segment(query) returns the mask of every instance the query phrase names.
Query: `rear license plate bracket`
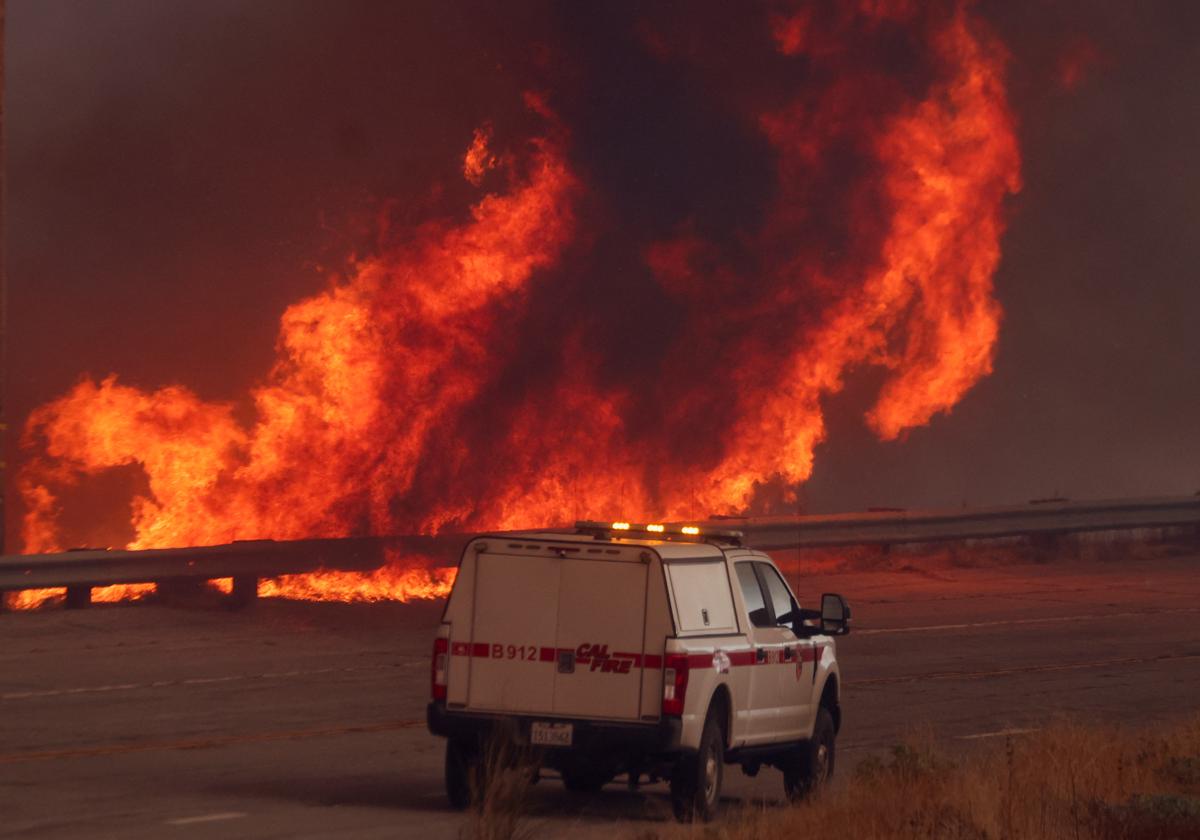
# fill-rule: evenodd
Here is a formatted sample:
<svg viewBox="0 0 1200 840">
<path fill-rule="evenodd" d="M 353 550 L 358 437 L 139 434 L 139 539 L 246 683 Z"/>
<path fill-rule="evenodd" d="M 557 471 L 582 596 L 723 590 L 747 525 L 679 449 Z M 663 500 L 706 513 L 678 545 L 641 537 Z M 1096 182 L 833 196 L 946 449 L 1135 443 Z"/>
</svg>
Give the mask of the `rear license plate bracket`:
<svg viewBox="0 0 1200 840">
<path fill-rule="evenodd" d="M 573 724 L 569 723 L 547 722 L 536 721 L 531 724 L 530 739 L 531 744 L 540 746 L 563 747 L 571 747 L 573 742 Z"/>
</svg>

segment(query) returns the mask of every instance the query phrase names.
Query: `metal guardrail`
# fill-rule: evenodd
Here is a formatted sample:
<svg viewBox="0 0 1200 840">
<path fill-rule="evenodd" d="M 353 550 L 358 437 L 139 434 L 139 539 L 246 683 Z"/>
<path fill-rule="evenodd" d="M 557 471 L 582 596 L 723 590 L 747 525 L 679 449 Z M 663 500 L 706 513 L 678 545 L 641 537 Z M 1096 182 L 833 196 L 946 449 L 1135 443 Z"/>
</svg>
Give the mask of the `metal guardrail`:
<svg viewBox="0 0 1200 840">
<path fill-rule="evenodd" d="M 1025 505 L 953 511 L 892 511 L 814 516 L 719 519 L 721 525 L 744 531 L 747 544 L 764 549 L 859 545 L 882 545 L 1106 531 L 1200 526 L 1200 495 L 1196 496 L 1098 501 L 1049 501 Z"/>
<path fill-rule="evenodd" d="M 68 607 L 89 604 L 91 588 L 105 585 L 152 582 L 167 587 L 197 585 L 208 579 L 233 578 L 233 603 L 247 603 L 256 597 L 258 579 L 326 570 L 367 571 L 383 565 L 387 548 L 453 563 L 471 534 L 448 534 L 435 537 L 366 537 L 283 541 L 261 540 L 206 547 L 140 550 L 77 550 L 54 554 L 0 556 L 0 592 L 66 586 Z M 1200 497 L 1196 496 L 1081 502 L 1059 501 L 983 509 L 948 511 L 888 511 L 829 515 L 714 519 L 707 524 L 743 531 L 748 545 L 763 549 L 880 545 L 1104 531 L 1193 527 L 1200 536 Z"/>
<path fill-rule="evenodd" d="M 385 560 L 384 549 L 395 540 L 374 537 L 291 541 L 255 540 L 215 546 L 170 549 L 128 550 L 82 549 L 53 554 L 0 556 L 0 592 L 21 590 L 67 587 L 67 606 L 84 606 L 90 601 L 90 589 L 100 586 L 148 582 L 185 589 L 211 579 L 232 578 L 234 584 L 232 596 L 234 603 L 244 603 L 256 598 L 258 578 L 327 570 L 360 571 L 379 567 Z"/>
</svg>

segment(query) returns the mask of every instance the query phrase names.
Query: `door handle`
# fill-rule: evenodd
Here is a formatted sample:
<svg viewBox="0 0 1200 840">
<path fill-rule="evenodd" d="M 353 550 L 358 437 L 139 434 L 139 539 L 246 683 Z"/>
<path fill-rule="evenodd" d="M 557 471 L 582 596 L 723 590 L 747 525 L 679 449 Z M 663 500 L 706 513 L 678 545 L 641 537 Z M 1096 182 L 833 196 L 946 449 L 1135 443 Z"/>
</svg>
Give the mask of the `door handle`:
<svg viewBox="0 0 1200 840">
<path fill-rule="evenodd" d="M 784 661 L 794 661 L 796 652 L 794 648 L 790 646 L 786 646 L 783 651 Z"/>
<path fill-rule="evenodd" d="M 561 674 L 571 674 L 575 672 L 575 660 L 576 656 L 575 651 L 564 650 L 558 652 L 557 663 L 557 672 Z"/>
<path fill-rule="evenodd" d="M 756 648 L 756 662 L 760 663 L 765 662 L 766 658 L 766 649 L 761 647 Z"/>
</svg>

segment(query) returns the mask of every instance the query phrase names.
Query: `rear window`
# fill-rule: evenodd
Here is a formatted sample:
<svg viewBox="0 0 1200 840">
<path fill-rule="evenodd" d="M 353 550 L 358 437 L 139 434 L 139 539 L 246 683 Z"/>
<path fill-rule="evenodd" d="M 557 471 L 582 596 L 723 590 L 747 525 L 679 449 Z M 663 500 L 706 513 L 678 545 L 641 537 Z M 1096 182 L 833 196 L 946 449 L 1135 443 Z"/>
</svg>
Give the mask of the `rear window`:
<svg viewBox="0 0 1200 840">
<path fill-rule="evenodd" d="M 738 632 L 727 569 L 723 559 L 711 562 L 668 563 L 664 565 L 673 596 L 677 625 L 680 633 L 704 633 L 709 634 Z"/>
</svg>

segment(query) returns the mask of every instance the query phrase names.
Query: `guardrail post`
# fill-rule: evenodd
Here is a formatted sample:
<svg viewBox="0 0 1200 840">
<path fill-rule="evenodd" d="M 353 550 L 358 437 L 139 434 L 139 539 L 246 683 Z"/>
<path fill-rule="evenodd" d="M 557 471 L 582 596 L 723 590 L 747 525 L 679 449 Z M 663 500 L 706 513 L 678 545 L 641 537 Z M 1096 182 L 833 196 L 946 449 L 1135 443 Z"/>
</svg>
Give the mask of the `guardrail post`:
<svg viewBox="0 0 1200 840">
<path fill-rule="evenodd" d="M 89 585 L 73 585 L 66 588 L 65 608 L 70 609 L 81 609 L 90 606 L 91 602 L 91 591 L 92 587 Z"/>
<path fill-rule="evenodd" d="M 239 575 L 233 577 L 233 586 L 230 598 L 230 605 L 236 608 L 245 607 L 257 600 L 258 594 L 258 578 L 253 575 Z"/>
</svg>

